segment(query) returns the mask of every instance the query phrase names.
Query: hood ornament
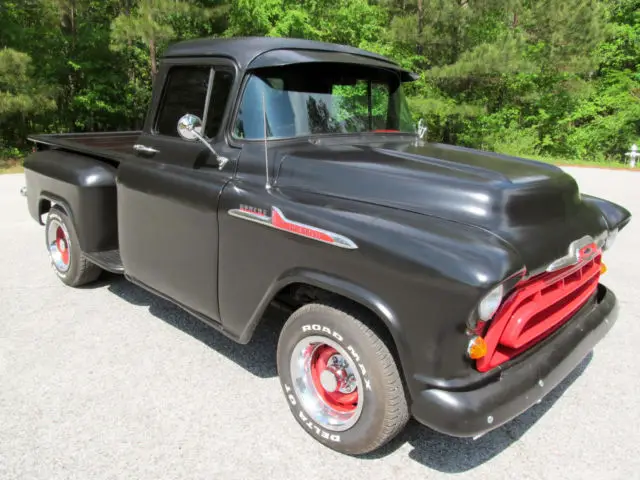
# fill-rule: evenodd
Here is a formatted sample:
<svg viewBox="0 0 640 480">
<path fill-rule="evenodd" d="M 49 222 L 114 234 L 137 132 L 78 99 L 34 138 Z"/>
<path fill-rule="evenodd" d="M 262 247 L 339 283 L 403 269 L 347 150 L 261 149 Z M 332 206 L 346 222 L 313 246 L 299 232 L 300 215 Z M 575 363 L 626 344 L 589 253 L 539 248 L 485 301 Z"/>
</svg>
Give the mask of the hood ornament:
<svg viewBox="0 0 640 480">
<path fill-rule="evenodd" d="M 568 252 L 565 256 L 556 260 L 547 266 L 546 271 L 548 272 L 552 272 L 589 260 L 597 255 L 600 251 L 597 241 L 590 236 L 587 235 L 573 242 L 569 245 Z"/>
</svg>

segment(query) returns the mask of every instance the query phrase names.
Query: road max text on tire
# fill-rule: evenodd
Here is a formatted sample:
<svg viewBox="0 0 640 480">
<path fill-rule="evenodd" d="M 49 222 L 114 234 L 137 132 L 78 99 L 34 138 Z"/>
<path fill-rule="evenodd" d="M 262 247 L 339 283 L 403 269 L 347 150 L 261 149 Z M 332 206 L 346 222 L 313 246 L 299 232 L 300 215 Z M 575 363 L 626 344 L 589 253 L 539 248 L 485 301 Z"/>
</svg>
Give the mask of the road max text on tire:
<svg viewBox="0 0 640 480">
<path fill-rule="evenodd" d="M 170 46 L 163 56 L 143 131 L 32 136 L 38 150 L 25 160 L 26 192 L 29 213 L 42 224 L 53 270 L 65 284 L 76 287 L 96 280 L 103 270 L 123 274 L 130 281 L 173 302 L 241 344 L 248 343 L 268 306 L 275 304 L 290 311 L 277 345 L 277 365 L 284 401 L 303 430 L 324 445 L 349 455 L 374 451 L 399 433 L 411 416 L 432 429 L 462 438 L 480 436 L 512 419 L 538 401 L 568 375 L 616 323 L 617 298 L 600 280 L 606 269 L 602 257 L 631 218 L 625 207 L 580 192 L 574 179 L 555 166 L 494 153 L 427 142 L 415 124 L 404 97 L 404 85 L 416 77 L 385 57 L 350 47 L 295 39 L 243 38 L 187 41 Z"/>
</svg>

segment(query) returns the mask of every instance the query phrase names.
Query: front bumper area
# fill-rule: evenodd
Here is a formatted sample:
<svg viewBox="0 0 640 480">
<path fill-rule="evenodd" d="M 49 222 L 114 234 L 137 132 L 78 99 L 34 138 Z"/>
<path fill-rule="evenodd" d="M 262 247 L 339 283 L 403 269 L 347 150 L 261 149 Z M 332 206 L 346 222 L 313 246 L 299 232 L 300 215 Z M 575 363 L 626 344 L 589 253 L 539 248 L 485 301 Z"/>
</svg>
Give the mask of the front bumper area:
<svg viewBox="0 0 640 480">
<path fill-rule="evenodd" d="M 448 391 L 432 388 L 423 390 L 413 399 L 412 414 L 421 423 L 437 431 L 456 437 L 473 437 L 482 435 L 508 422 L 538 402 L 572 372 L 611 328 L 617 319 L 618 306 L 615 294 L 601 283 L 597 291 L 595 301 L 581 310 L 564 326 L 546 340 L 543 345 L 530 355 L 523 354 L 524 359 L 505 366 L 497 380 L 472 390 L 462 391 Z"/>
</svg>

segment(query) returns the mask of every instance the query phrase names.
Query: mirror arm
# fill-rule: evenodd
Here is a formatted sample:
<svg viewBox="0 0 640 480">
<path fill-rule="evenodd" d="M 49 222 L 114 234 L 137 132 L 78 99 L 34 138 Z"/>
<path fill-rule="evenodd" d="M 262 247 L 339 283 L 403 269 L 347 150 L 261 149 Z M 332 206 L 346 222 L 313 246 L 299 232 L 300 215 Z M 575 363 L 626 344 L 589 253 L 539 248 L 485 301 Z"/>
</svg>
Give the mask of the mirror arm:
<svg viewBox="0 0 640 480">
<path fill-rule="evenodd" d="M 178 122 L 177 129 L 179 136 L 186 140 L 191 141 L 198 140 L 204 144 L 216 158 L 218 165 L 218 169 L 222 170 L 229 160 L 229 158 L 218 155 L 214 148 L 204 136 L 195 129 L 199 127 L 202 128 L 203 122 L 195 115 L 187 113 L 180 118 Z M 209 100 L 209 97 L 207 97 L 207 104 Z"/>
<path fill-rule="evenodd" d="M 198 139 L 209 149 L 216 158 L 218 162 L 218 170 L 222 170 L 229 160 L 227 157 L 220 156 L 206 139 L 199 133 L 194 129 L 190 127 L 190 130 L 194 135 Z"/>
</svg>

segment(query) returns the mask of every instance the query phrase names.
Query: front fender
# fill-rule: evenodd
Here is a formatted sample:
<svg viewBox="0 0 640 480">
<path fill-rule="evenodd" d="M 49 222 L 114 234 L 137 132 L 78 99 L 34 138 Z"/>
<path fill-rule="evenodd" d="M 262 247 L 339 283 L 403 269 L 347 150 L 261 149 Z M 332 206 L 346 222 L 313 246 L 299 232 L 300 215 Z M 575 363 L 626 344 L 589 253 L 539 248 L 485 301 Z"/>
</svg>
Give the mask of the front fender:
<svg viewBox="0 0 640 480">
<path fill-rule="evenodd" d="M 404 211 L 300 192 L 273 190 L 266 196 L 261 192 L 252 192 L 236 187 L 222 195 L 219 217 L 220 231 L 220 294 L 221 316 L 226 331 L 243 343 L 248 343 L 267 306 L 283 288 L 294 283 L 308 284 L 350 299 L 375 313 L 387 327 L 395 343 L 409 389 L 418 388 L 418 381 L 465 378 L 469 375 L 469 365 L 465 355 L 468 338 L 466 334 L 467 322 L 478 301 L 496 284 L 523 268 L 522 259 L 510 245 L 499 237 L 483 229 L 445 220 Z M 290 220 L 344 235 L 355 243 L 356 249 L 337 248 L 233 216 L 227 212 L 241 204 L 267 210 L 276 205 Z"/>
<path fill-rule="evenodd" d="M 265 294 L 240 337 L 241 343 L 248 343 L 255 329 L 269 304 L 282 289 L 293 284 L 302 283 L 326 290 L 349 299 L 371 310 L 384 322 L 396 341 L 401 341 L 400 327 L 396 313 L 392 309 L 380 296 L 348 280 L 335 275 L 315 270 L 302 268 L 292 268 L 281 275 L 272 284 Z"/>
<path fill-rule="evenodd" d="M 616 229 L 621 230 L 628 224 L 631 219 L 631 213 L 625 208 L 617 204 L 607 200 L 597 197 L 585 194 L 582 194 L 582 200 L 587 203 L 593 205 L 599 209 L 610 231 Z"/>
<path fill-rule="evenodd" d="M 304 284 L 316 287 L 351 300 L 373 312 L 383 323 L 391 335 L 400 361 L 399 367 L 405 372 L 405 377 L 412 390 L 415 389 L 413 376 L 414 368 L 410 346 L 407 342 L 407 335 L 404 331 L 397 312 L 382 298 L 375 293 L 355 283 L 337 275 L 311 269 L 299 268 L 293 268 L 283 273 L 266 292 L 238 340 L 241 343 L 245 344 L 249 342 L 255 329 L 260 322 L 269 304 L 282 289 L 293 284 Z"/>
</svg>

